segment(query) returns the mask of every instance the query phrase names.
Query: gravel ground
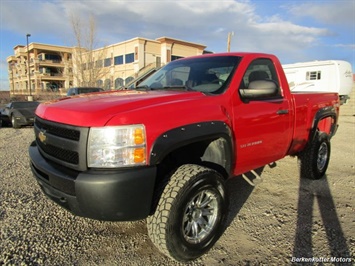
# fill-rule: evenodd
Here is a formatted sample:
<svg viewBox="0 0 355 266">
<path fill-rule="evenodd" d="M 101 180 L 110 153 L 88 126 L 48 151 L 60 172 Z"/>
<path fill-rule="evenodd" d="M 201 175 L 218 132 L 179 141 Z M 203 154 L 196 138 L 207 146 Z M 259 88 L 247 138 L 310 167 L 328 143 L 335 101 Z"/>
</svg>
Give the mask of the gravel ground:
<svg viewBox="0 0 355 266">
<path fill-rule="evenodd" d="M 249 186 L 240 176 L 228 182 L 231 204 L 226 231 L 211 251 L 189 265 L 290 265 L 302 260 L 312 259 L 317 262 L 308 265 L 321 265 L 327 261 L 333 264 L 352 265 L 355 261 L 355 112 L 354 105 L 355 96 L 353 92 L 352 100 L 341 108 L 340 126 L 336 136 L 332 140 L 332 155 L 326 177 L 318 181 L 300 180 L 296 158 L 288 157 L 276 162 L 276 167 L 266 166 L 258 171 L 263 179 L 262 183 L 255 187 Z M 159 253 L 148 238 L 145 221 L 115 223 L 111 222 L 102 222 L 73 216 L 50 201 L 43 195 L 30 171 L 28 153 L 28 147 L 34 138 L 32 127 L 17 129 L 0 127 L 0 265 L 180 265 Z"/>
</svg>

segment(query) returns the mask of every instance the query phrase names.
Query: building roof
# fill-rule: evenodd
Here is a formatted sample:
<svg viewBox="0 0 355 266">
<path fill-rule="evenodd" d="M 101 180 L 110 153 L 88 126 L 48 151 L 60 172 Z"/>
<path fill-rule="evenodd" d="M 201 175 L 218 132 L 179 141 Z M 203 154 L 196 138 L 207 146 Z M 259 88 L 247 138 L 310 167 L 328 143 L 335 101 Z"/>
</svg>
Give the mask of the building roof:
<svg viewBox="0 0 355 266">
<path fill-rule="evenodd" d="M 196 48 L 205 49 L 207 46 L 200 44 L 186 41 L 164 36 L 164 37 L 157 38 L 156 41 L 157 41 L 161 43 L 175 43 L 185 45 L 191 46 L 195 46 Z"/>
</svg>

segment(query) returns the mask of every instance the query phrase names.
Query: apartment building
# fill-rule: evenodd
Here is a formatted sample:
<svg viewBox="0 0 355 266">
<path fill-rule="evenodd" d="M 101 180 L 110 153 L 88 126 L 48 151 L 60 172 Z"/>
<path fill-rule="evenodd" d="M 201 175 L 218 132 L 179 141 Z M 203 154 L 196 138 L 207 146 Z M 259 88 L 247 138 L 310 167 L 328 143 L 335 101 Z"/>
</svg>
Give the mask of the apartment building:
<svg viewBox="0 0 355 266">
<path fill-rule="evenodd" d="M 59 89 L 71 86 L 73 84 L 72 65 L 72 48 L 68 47 L 36 43 L 30 43 L 29 46 L 18 45 L 14 47 L 14 55 L 8 57 L 7 60 L 9 73 L 10 95 L 33 95 L 47 91 L 59 91 Z"/>
<path fill-rule="evenodd" d="M 184 57 L 203 54 L 206 46 L 172 38 L 162 37 L 154 40 L 139 37 L 100 48 L 93 51 L 88 51 L 74 47 L 67 47 L 36 43 L 30 43 L 28 46 L 18 45 L 14 47 L 14 55 L 8 57 L 7 60 L 9 72 L 10 95 L 38 95 L 53 92 L 65 95 L 67 90 L 71 87 L 86 85 L 93 85 L 101 87 L 107 90 L 114 90 L 120 88 L 139 75 L 144 73 L 152 68 L 159 67 L 173 60 Z M 88 76 L 94 79 L 94 84 L 85 84 Z M 28 70 L 28 61 L 29 63 L 29 73 Z"/>
</svg>

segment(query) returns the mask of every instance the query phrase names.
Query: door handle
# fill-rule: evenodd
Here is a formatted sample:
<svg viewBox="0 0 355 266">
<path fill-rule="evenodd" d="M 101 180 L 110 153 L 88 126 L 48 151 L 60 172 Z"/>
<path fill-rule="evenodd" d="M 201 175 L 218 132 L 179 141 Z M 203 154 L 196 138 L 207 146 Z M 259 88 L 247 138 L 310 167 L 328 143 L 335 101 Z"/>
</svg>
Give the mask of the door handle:
<svg viewBox="0 0 355 266">
<path fill-rule="evenodd" d="M 287 114 L 289 113 L 289 110 L 285 109 L 280 109 L 282 110 L 278 110 L 277 113 L 278 115 Z"/>
</svg>

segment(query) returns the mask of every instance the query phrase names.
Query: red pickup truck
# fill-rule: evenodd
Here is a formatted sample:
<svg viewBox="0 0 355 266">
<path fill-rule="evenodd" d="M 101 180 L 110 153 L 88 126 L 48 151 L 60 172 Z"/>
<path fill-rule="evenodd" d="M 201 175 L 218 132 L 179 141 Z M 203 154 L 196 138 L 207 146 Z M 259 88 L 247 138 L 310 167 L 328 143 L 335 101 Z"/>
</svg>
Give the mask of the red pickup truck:
<svg viewBox="0 0 355 266">
<path fill-rule="evenodd" d="M 324 175 L 330 159 L 330 139 L 335 134 L 338 123 L 339 101 L 337 93 L 291 93 L 279 60 L 273 55 L 257 53 L 223 53 L 197 56 L 173 61 L 143 81 L 132 90 L 107 92 L 97 94 L 76 96 L 42 104 L 37 108 L 34 127 L 35 139 L 29 149 L 32 171 L 44 193 L 58 204 L 77 215 L 100 220 L 119 221 L 135 220 L 147 218 L 148 235 L 160 251 L 178 261 L 188 261 L 198 258 L 212 247 L 224 230 L 223 225 L 228 209 L 228 197 L 225 186 L 226 179 L 237 176 L 280 159 L 288 155 L 299 157 L 301 178 L 319 179 Z"/>
</svg>

